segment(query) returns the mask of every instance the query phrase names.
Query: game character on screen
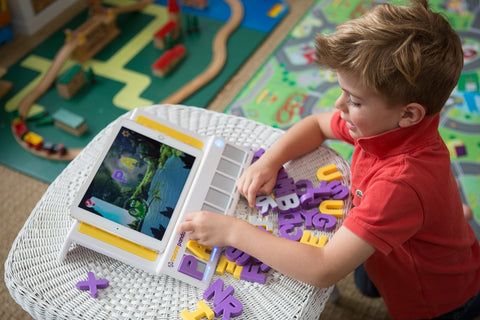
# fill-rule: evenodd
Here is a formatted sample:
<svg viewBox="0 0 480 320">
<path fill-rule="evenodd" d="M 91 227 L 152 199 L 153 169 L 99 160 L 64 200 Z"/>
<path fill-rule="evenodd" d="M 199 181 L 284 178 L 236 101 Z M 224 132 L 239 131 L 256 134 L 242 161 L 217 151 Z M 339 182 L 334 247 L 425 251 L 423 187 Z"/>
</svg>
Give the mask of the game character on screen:
<svg viewBox="0 0 480 320">
<path fill-rule="evenodd" d="M 450 154 L 438 131 L 439 113 L 456 85 L 463 67 L 462 41 L 443 16 L 430 10 L 427 0 L 413 0 L 405 5 L 380 4 L 361 17 L 339 25 L 333 34 L 316 38 L 318 64 L 336 71 L 342 92 L 334 105 L 337 111 L 309 116 L 292 127 L 257 161 L 246 170 L 237 183 L 237 187 L 253 207 L 256 196 L 272 192 L 280 168 L 285 163 L 317 148 L 327 139 L 340 139 L 355 146 L 351 166 L 353 207 L 340 228 L 324 247 L 315 247 L 273 236 L 235 218 L 203 211 L 189 214 L 179 230 L 189 232 L 192 239 L 209 246 L 233 246 L 253 256 L 275 269 L 294 278 L 319 287 L 329 287 L 356 269 L 357 283 L 365 293 L 382 296 L 393 319 L 473 319 L 480 314 L 480 245 L 464 216 L 457 184 L 450 168 Z"/>
</svg>

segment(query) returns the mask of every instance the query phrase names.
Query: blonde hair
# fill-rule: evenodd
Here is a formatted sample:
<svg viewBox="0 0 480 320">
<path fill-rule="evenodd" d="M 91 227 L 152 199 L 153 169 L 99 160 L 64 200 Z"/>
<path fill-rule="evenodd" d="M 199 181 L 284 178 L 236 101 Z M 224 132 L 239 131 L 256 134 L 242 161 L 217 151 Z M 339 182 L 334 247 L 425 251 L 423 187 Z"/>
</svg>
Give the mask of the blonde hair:
<svg viewBox="0 0 480 320">
<path fill-rule="evenodd" d="M 317 64 L 324 67 L 351 72 L 356 76 L 368 87 L 383 95 L 391 104 L 416 102 L 422 105 L 428 114 L 438 113 L 443 107 L 457 83 L 463 67 L 463 53 L 460 38 L 443 16 L 430 10 L 427 0 L 411 0 L 413 6 L 397 6 L 389 4 L 381 4 L 373 7 L 367 14 L 339 25 L 334 33 L 328 36 L 319 35 L 316 39 Z"/>
</svg>

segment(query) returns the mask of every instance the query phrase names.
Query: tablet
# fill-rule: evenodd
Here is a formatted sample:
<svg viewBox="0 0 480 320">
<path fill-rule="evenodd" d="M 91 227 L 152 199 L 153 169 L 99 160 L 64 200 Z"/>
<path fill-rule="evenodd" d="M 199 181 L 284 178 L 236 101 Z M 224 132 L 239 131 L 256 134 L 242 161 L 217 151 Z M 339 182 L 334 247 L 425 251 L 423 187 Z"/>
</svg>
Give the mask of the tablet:
<svg viewBox="0 0 480 320">
<path fill-rule="evenodd" d="M 164 249 L 174 229 L 202 155 L 199 149 L 130 120 L 122 119 L 116 123 L 103 151 L 96 161 L 89 176 L 76 197 L 71 209 L 72 216 L 78 220 L 161 253 Z"/>
</svg>

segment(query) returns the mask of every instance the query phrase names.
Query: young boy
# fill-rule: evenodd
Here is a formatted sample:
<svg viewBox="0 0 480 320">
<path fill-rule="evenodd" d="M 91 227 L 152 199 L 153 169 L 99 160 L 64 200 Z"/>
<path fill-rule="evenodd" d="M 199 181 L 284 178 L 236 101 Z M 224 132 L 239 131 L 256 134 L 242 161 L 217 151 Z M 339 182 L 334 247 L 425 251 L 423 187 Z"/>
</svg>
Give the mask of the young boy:
<svg viewBox="0 0 480 320">
<path fill-rule="evenodd" d="M 320 248 L 272 236 L 236 218 L 203 211 L 189 214 L 179 231 L 188 231 L 192 239 L 209 246 L 233 246 L 255 257 L 275 269 L 296 279 L 321 287 L 331 286 L 363 264 L 369 277 L 383 298 L 392 317 L 398 319 L 428 319 L 440 317 L 444 319 L 471 319 L 480 314 L 480 246 L 464 216 L 456 182 L 450 169 L 449 153 L 438 132 L 439 113 L 458 81 L 463 65 L 463 54 L 459 37 L 443 17 L 430 11 L 427 0 L 412 0 L 413 6 L 378 5 L 363 17 L 341 24 L 331 36 L 317 36 L 317 57 L 319 65 L 336 70 L 342 93 L 335 103 L 336 112 L 313 115 L 304 119 L 290 129 L 257 161 L 242 176 L 236 185 L 252 207 L 257 195 L 270 193 L 274 186 L 278 171 L 284 163 L 315 149 L 327 139 L 341 139 L 356 146 L 351 162 L 353 207 L 340 228 L 326 245 Z"/>
</svg>

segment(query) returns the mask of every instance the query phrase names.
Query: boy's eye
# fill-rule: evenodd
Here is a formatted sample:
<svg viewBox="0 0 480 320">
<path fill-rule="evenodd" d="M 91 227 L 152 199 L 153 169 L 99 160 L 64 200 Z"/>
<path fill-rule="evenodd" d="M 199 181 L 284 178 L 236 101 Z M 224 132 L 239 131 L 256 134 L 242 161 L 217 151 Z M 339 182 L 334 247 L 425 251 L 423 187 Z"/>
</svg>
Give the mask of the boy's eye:
<svg viewBox="0 0 480 320">
<path fill-rule="evenodd" d="M 358 107 L 362 104 L 358 103 L 357 103 L 351 100 L 353 99 L 349 96 L 347 102 L 349 104 L 355 107 Z"/>
</svg>

